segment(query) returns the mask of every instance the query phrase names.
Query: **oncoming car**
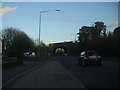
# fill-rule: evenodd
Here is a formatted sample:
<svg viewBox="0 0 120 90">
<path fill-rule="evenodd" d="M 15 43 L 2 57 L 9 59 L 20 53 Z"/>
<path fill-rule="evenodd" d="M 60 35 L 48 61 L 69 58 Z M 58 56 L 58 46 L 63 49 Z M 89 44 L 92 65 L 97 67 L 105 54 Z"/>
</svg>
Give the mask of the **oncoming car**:
<svg viewBox="0 0 120 90">
<path fill-rule="evenodd" d="M 88 50 L 90 51 L 85 51 L 81 52 L 81 53 L 78 59 L 78 63 L 83 66 L 86 66 L 88 64 L 96 64 L 101 65 L 101 57 L 98 53 L 97 51 L 93 50 Z"/>
</svg>

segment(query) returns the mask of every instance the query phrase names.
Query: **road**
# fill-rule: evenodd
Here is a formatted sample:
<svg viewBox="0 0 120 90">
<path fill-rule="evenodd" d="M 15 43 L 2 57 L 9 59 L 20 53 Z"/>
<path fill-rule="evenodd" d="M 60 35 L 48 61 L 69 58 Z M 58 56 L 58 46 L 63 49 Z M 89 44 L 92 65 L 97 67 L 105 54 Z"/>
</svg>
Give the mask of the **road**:
<svg viewBox="0 0 120 90">
<path fill-rule="evenodd" d="M 62 63 L 67 70 L 68 70 L 74 75 L 78 78 L 81 79 L 84 84 L 87 88 L 118 88 L 120 83 L 119 80 L 120 80 L 119 77 L 120 76 L 119 73 L 120 70 L 119 65 L 120 65 L 118 61 L 119 60 L 110 60 L 110 58 L 108 59 L 109 58 L 105 58 L 101 59 L 103 60 L 103 62 L 101 66 L 95 65 L 89 65 L 85 67 L 81 67 L 79 64 L 78 66 L 76 62 L 77 58 L 75 57 L 70 57 L 66 56 L 68 57 L 60 56 L 62 57 L 58 56 L 60 57 L 56 57 L 58 61 Z M 116 57 L 115 59 L 117 59 Z"/>
<path fill-rule="evenodd" d="M 118 60 L 115 59 L 117 58 L 113 58 L 113 60 L 110 60 L 110 58 L 102 58 L 103 62 L 101 66 L 95 65 L 89 65 L 85 67 L 81 67 L 81 66 L 77 64 L 77 57 L 65 56 L 56 56 L 55 55 L 54 60 L 50 61 L 48 60 L 46 64 L 41 67 L 38 68 L 38 69 L 31 72 L 19 78 L 8 87 L 14 88 L 17 87 L 24 87 L 35 88 L 35 87 L 39 88 L 50 87 L 54 88 L 65 87 L 71 87 L 75 88 L 78 87 L 83 87 L 83 85 L 87 88 L 118 88 L 119 86 L 119 73 L 120 67 L 119 69 L 119 64 Z M 71 81 L 72 80 L 74 81 Z M 82 84 L 81 83 L 82 81 Z"/>
<path fill-rule="evenodd" d="M 25 75 L 19 77 L 10 84 L 5 87 L 6 88 L 85 88 L 82 82 L 71 73 L 67 70 L 66 69 L 61 63 L 60 65 L 60 62 L 56 60 L 50 60 L 50 61 L 36 69 L 30 72 L 25 74 Z"/>
</svg>

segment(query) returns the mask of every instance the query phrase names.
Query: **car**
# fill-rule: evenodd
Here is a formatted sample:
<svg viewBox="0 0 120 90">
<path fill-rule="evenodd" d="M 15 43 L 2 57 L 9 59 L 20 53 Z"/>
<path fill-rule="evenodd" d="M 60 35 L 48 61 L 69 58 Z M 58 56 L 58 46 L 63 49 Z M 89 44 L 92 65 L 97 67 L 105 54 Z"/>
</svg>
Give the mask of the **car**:
<svg viewBox="0 0 120 90">
<path fill-rule="evenodd" d="M 36 56 L 35 52 L 30 52 L 32 53 L 28 52 L 24 52 L 24 54 L 23 55 L 25 60 L 35 59 L 36 57 Z"/>
<path fill-rule="evenodd" d="M 31 58 L 34 59 L 36 58 L 36 56 L 35 52 L 32 52 L 31 54 Z"/>
<path fill-rule="evenodd" d="M 28 52 L 25 52 L 23 55 L 25 60 L 30 60 L 31 56 L 32 55 Z"/>
<path fill-rule="evenodd" d="M 78 58 L 78 64 L 83 65 L 81 66 L 85 66 L 89 64 L 96 64 L 101 65 L 102 61 L 101 63 L 101 57 L 99 53 L 97 51 L 93 50 L 88 50 L 86 51 L 82 51 L 79 57 Z"/>
</svg>

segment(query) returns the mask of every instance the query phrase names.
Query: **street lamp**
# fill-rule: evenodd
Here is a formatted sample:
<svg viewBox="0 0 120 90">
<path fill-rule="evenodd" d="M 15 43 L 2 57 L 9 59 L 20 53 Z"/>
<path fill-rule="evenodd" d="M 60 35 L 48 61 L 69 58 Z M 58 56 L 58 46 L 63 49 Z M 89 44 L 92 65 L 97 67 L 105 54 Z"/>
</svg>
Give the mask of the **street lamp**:
<svg viewBox="0 0 120 90">
<path fill-rule="evenodd" d="M 39 22 L 39 57 L 40 55 L 40 40 L 41 28 L 41 14 L 46 12 L 55 11 L 61 11 L 57 9 L 56 10 L 52 10 L 40 11 Z"/>
</svg>

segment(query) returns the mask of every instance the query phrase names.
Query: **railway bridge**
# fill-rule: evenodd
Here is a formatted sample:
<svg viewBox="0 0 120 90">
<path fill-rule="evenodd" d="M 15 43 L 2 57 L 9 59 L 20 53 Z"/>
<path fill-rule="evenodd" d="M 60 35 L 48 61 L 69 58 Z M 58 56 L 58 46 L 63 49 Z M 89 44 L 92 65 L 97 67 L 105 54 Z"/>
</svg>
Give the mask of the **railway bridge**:
<svg viewBox="0 0 120 90">
<path fill-rule="evenodd" d="M 70 49 L 74 43 L 71 41 L 70 42 L 66 42 L 54 43 L 50 43 L 49 46 L 50 50 L 50 54 L 55 55 L 56 54 L 60 54 L 69 55 Z"/>
</svg>

